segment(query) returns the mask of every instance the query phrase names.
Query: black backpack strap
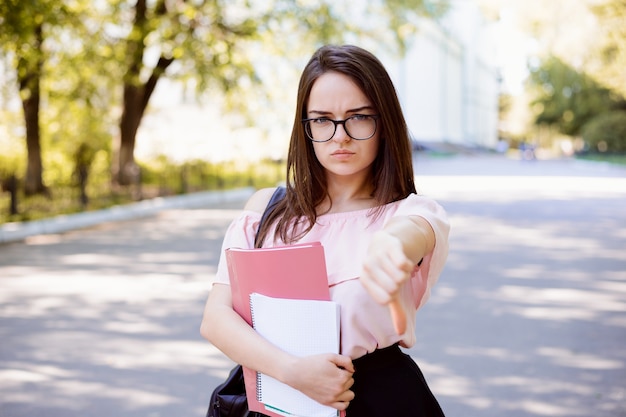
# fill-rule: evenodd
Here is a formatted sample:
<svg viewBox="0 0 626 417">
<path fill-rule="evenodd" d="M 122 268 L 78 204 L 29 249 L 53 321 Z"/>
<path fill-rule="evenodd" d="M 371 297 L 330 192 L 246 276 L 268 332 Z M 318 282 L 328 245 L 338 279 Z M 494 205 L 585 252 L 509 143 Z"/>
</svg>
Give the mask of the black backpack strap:
<svg viewBox="0 0 626 417">
<path fill-rule="evenodd" d="M 259 223 L 257 230 L 257 236 L 262 226 L 266 221 L 268 217 L 278 203 L 285 197 L 286 193 L 286 187 L 281 186 L 277 187 L 269 201 Z M 255 247 L 257 242 L 255 236 Z"/>
</svg>

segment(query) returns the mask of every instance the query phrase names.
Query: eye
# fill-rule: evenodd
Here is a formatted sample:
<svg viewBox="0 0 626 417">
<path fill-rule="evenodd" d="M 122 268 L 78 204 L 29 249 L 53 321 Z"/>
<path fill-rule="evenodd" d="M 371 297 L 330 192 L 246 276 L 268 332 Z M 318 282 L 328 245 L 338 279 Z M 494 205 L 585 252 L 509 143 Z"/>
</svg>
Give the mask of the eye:
<svg viewBox="0 0 626 417">
<path fill-rule="evenodd" d="M 311 120 L 312 123 L 315 124 L 319 125 L 323 125 L 327 124 L 331 122 L 330 119 L 326 118 L 316 118 Z"/>
<path fill-rule="evenodd" d="M 351 119 L 355 121 L 365 121 L 370 120 L 372 116 L 369 115 L 357 114 L 352 116 L 348 119 Z"/>
</svg>

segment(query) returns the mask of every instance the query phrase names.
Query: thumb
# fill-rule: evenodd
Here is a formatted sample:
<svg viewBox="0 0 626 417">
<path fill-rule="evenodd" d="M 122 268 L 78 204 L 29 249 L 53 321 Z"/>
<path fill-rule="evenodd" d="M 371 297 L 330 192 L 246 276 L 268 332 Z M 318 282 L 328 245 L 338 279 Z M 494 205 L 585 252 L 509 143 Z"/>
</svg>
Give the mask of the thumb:
<svg viewBox="0 0 626 417">
<path fill-rule="evenodd" d="M 402 335 L 405 333 L 407 324 L 406 321 L 406 316 L 401 304 L 397 299 L 393 299 L 389 304 L 390 313 L 392 318 L 395 330 L 398 335 Z"/>
</svg>

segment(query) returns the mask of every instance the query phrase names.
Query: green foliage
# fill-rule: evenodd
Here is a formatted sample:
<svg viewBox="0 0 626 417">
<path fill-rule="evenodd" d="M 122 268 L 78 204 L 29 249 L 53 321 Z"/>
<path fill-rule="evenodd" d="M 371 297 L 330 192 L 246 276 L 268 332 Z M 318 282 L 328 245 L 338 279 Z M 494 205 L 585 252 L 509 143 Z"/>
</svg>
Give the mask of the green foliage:
<svg viewBox="0 0 626 417">
<path fill-rule="evenodd" d="M 575 158 L 589 161 L 593 161 L 611 164 L 615 165 L 626 166 L 626 154 L 600 153 L 588 153 L 577 154 Z"/>
<path fill-rule="evenodd" d="M 624 99 L 620 95 L 601 85 L 585 73 L 578 71 L 557 57 L 551 56 L 543 61 L 537 67 L 531 68 L 530 86 L 536 97 L 532 104 L 535 115 L 535 124 L 556 126 L 561 133 L 572 136 L 579 135 L 582 127 L 595 116 L 609 111 L 620 106 Z"/>
<path fill-rule="evenodd" d="M 443 16 L 449 8 L 449 1 L 423 0 L 385 0 L 382 7 L 374 12 L 376 16 L 384 16 L 389 23 L 400 54 L 404 54 L 413 36 L 419 29 L 419 24 L 415 18 L 418 17 L 437 18 Z"/>
<path fill-rule="evenodd" d="M 123 68 L 128 76 L 133 65 L 141 66 L 138 78 L 134 80 L 136 85 L 147 84 L 150 78 L 164 76 L 187 81 L 196 87 L 198 93 L 225 94 L 227 110 L 245 113 L 251 98 L 247 95 L 253 92 L 269 93 L 261 88 L 263 76 L 259 69 L 275 59 L 292 58 L 300 64 L 301 57 L 309 55 L 316 45 L 327 43 L 339 43 L 365 36 L 379 40 L 383 31 L 391 32 L 399 43 L 407 41 L 407 26 L 416 26 L 416 16 L 440 16 L 447 8 L 447 1 L 417 0 L 387 0 L 371 2 L 356 8 L 348 1 L 327 0 L 306 2 L 289 0 L 259 1 L 236 0 L 227 2 L 174 2 L 158 1 L 146 3 L 146 22 L 133 25 L 133 12 L 125 2 L 111 3 L 119 5 L 109 9 L 103 20 L 116 23 L 117 30 L 125 36 L 125 42 L 110 43 L 110 48 L 117 50 L 115 54 L 125 56 Z M 175 61 L 175 65 L 169 65 L 165 74 L 159 74 L 159 62 Z M 149 51 L 160 60 L 137 59 L 137 55 Z M 260 57 L 254 51 L 265 47 L 265 55 Z M 377 17 L 372 20 L 367 13 Z"/>
<path fill-rule="evenodd" d="M 591 9 L 599 20 L 598 28 L 603 37 L 597 50 L 599 54 L 601 65 L 598 65 L 594 72 L 605 83 L 623 95 L 626 95 L 626 77 L 624 71 L 626 67 L 626 1 L 622 0 L 605 0 L 592 4 Z"/>
<path fill-rule="evenodd" d="M 9 216 L 9 193 L 0 193 L 0 224 L 8 222 L 35 220 L 63 214 L 69 214 L 89 210 L 95 210 L 132 202 L 140 198 L 150 198 L 202 191 L 232 189 L 242 187 L 250 187 L 261 188 L 274 186 L 284 178 L 285 163 L 268 160 L 253 164 L 239 164 L 228 162 L 215 164 L 199 160 L 178 164 L 171 162 L 165 156 L 161 156 L 152 161 L 141 163 L 142 181 L 139 189 L 131 187 L 119 188 L 112 186 L 108 153 L 100 150 L 93 156 L 87 188 L 89 203 L 86 208 L 81 204 L 79 190 L 73 176 L 72 166 L 68 166 L 60 154 L 48 161 L 47 180 L 55 185 L 51 196 L 26 196 L 21 191 L 18 196 L 18 216 Z"/>
<path fill-rule="evenodd" d="M 195 191 L 217 189 L 227 189 L 245 186 L 254 186 L 260 188 L 274 185 L 283 179 L 285 166 L 282 162 L 278 163 L 270 160 L 265 160 L 251 164 L 238 164 L 233 161 L 214 163 L 201 160 L 193 160 L 179 164 L 169 161 L 166 156 L 162 155 L 153 160 L 141 163 L 141 172 L 142 186 L 158 190 L 159 195 L 181 194 Z"/>
<path fill-rule="evenodd" d="M 48 22 L 48 17 L 55 16 L 62 16 L 64 13 L 64 7 L 53 0 L 3 0 L 0 4 L 0 25 L 2 29 L 0 33 L 1 46 L 4 51 L 11 51 L 15 54 L 13 56 L 16 60 L 21 58 L 28 60 L 30 55 L 37 52 L 32 49 L 32 39 L 37 28 Z"/>
<path fill-rule="evenodd" d="M 150 90 L 162 76 L 182 81 L 233 111 L 258 123 L 258 111 L 268 111 L 269 95 L 275 93 L 262 88 L 265 76 L 277 77 L 273 59 L 289 59 L 299 68 L 315 47 L 322 43 L 356 42 L 364 37 L 384 43 L 391 49 L 400 50 L 416 30 L 419 16 L 437 17 L 446 12 L 446 0 L 381 0 L 355 6 L 352 2 L 329 0 L 303 2 L 290 0 L 256 1 L 245 0 L 192 2 L 107 0 L 96 2 L 88 0 L 59 1 L 51 0 L 2 0 L 0 4 L 0 68 L 11 73 L 3 77 L 0 128 L 0 134 L 8 133 L 10 143 L 21 143 L 0 154 L 0 176 L 16 174 L 22 183 L 27 164 L 23 125 L 17 126 L 16 117 L 22 109 L 5 108 L 4 104 L 19 97 L 20 82 L 34 70 L 40 81 L 41 107 L 38 118 L 44 181 L 51 191 L 51 197 L 20 198 L 20 220 L 80 210 L 77 200 L 76 177 L 77 165 L 89 166 L 88 191 L 91 209 L 135 198 L 132 193 L 111 188 L 111 167 L 115 152 L 112 140 L 120 136 L 119 119 L 124 110 L 144 112 L 151 94 L 142 95 L 145 101 L 128 110 L 122 106 L 124 83 Z M 160 164 L 142 162 L 144 197 L 204 189 L 225 188 L 251 184 L 262 186 L 274 184 L 283 173 L 275 163 L 265 161 L 253 167 L 191 161 L 180 167 L 164 159 Z M 0 212 L 4 212 L 7 194 L 0 193 Z M 145 14 L 138 20 L 137 8 L 144 8 Z M 398 48 L 388 38 L 398 41 Z M 6 150 L 4 139 L 0 145 Z"/>
<path fill-rule="evenodd" d="M 597 116 L 584 126 L 582 130 L 582 137 L 592 150 L 602 152 L 626 152 L 626 111 L 615 111 L 604 113 Z"/>
<path fill-rule="evenodd" d="M 0 181 L 10 175 L 15 175 L 19 176 L 20 173 L 24 171 L 25 165 L 25 159 L 21 152 L 16 152 L 15 148 L 7 146 L 7 145 L 0 143 L 0 145 L 6 146 L 0 154 Z"/>
<path fill-rule="evenodd" d="M 3 29 L 0 33 L 0 49 L 6 66 L 15 70 L 15 74 L 5 77 L 14 83 L 25 106 L 29 111 L 24 114 L 28 145 L 28 163 L 24 183 L 29 186 L 31 192 L 42 192 L 46 189 L 37 183 L 41 179 L 59 178 L 58 168 L 45 173 L 46 159 L 57 163 L 57 168 L 70 159 L 75 148 L 86 140 L 92 142 L 91 146 L 106 147 L 110 140 L 110 135 L 101 135 L 110 113 L 111 101 L 99 100 L 109 90 L 110 83 L 103 82 L 110 78 L 99 76 L 102 72 L 101 62 L 89 53 L 95 48 L 83 48 L 86 42 L 97 44 L 98 37 L 89 27 L 91 10 L 89 1 L 58 2 L 53 0 L 24 1 L 8 0 L 0 4 L 0 19 Z M 47 157 L 39 153 L 39 148 L 52 152 Z M 5 86 L 3 90 L 5 97 L 9 97 L 9 88 Z"/>
</svg>

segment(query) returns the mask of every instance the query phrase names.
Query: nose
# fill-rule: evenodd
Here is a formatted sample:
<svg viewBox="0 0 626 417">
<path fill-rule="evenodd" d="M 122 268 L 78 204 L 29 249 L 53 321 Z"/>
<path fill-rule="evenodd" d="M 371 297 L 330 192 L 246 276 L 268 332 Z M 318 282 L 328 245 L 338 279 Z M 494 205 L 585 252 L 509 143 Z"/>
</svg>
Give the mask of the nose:
<svg viewBox="0 0 626 417">
<path fill-rule="evenodd" d="M 335 133 L 333 137 L 333 141 L 342 142 L 346 142 L 350 140 L 351 139 L 349 135 L 347 133 L 345 129 L 345 124 L 339 122 L 336 126 Z"/>
</svg>

